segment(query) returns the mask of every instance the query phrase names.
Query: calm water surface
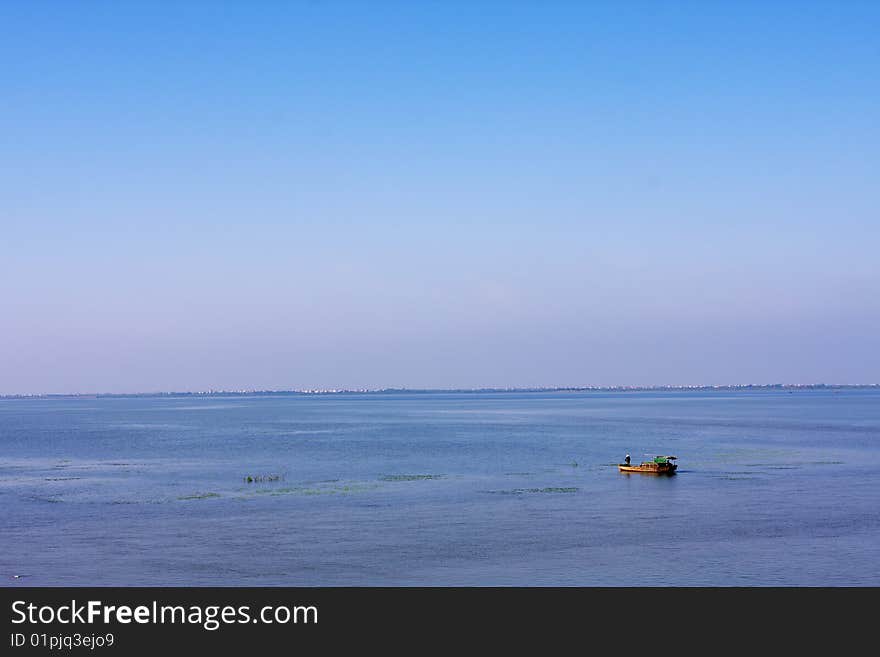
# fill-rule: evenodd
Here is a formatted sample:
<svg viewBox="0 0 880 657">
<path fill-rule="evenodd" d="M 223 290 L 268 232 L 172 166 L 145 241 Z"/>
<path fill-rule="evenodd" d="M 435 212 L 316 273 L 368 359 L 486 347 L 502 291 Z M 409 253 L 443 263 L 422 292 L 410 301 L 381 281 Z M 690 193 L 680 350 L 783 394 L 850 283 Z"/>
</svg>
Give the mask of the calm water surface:
<svg viewBox="0 0 880 657">
<path fill-rule="evenodd" d="M 880 586 L 880 390 L 820 391 L 568 393 L 471 393 L 0 400 L 0 585 L 867 585 Z M 614 466 L 628 451 L 636 462 L 650 453 L 679 456 L 679 475 L 665 478 L 620 474 Z"/>
</svg>

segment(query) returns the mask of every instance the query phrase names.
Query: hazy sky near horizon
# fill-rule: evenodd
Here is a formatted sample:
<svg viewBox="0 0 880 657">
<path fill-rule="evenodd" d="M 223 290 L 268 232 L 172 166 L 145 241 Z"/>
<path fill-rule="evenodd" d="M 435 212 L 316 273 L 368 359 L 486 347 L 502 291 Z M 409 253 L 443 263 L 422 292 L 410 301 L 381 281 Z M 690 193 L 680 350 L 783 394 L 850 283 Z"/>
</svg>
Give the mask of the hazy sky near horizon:
<svg viewBox="0 0 880 657">
<path fill-rule="evenodd" d="M 0 394 L 266 388 L 880 382 L 880 2 L 51 2 L 6 0 L 0 8 L 0 280 Z"/>
</svg>

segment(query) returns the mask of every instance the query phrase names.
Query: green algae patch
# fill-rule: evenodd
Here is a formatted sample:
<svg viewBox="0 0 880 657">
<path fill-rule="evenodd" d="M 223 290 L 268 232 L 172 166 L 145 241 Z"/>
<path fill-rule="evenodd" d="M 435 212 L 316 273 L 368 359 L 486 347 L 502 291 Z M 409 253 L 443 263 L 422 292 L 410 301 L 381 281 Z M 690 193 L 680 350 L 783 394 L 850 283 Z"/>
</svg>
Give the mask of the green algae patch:
<svg viewBox="0 0 880 657">
<path fill-rule="evenodd" d="M 48 503 L 55 504 L 63 503 L 63 500 L 58 497 L 37 496 L 33 496 L 29 498 L 35 501 Z"/>
<path fill-rule="evenodd" d="M 197 493 L 190 495 L 185 496 L 181 496 L 176 499 L 180 500 L 197 500 L 214 498 L 218 498 L 221 496 L 217 493 L 213 492 L 207 492 L 205 493 Z"/>
<path fill-rule="evenodd" d="M 271 474 L 247 475 L 242 478 L 247 484 L 255 483 L 260 483 L 277 482 L 283 480 L 283 475 L 273 473 Z"/>
<path fill-rule="evenodd" d="M 575 493 L 581 490 L 577 487 L 545 487 L 543 488 L 539 488 L 519 489 L 529 493 Z"/>
<path fill-rule="evenodd" d="M 577 487 L 546 487 L 542 488 L 520 488 L 505 490 L 501 490 L 485 491 L 494 494 L 510 495 L 560 493 L 575 493 L 581 490 Z"/>
<path fill-rule="evenodd" d="M 415 481 L 444 479 L 446 475 L 438 474 L 401 474 L 399 475 L 384 475 L 380 477 L 380 481 L 392 482 Z"/>
<path fill-rule="evenodd" d="M 378 488 L 377 484 L 347 484 L 345 485 L 323 487 L 305 486 L 262 489 L 253 491 L 253 494 L 274 496 L 291 495 L 316 496 L 329 495 L 343 495 L 354 494 Z"/>
</svg>

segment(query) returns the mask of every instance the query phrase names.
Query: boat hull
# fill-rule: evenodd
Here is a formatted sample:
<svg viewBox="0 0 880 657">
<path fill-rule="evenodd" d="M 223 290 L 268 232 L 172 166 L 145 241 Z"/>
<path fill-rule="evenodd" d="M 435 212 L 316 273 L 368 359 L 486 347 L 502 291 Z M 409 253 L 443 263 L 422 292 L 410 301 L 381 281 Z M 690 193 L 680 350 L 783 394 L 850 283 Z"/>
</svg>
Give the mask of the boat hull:
<svg viewBox="0 0 880 657">
<path fill-rule="evenodd" d="M 677 464 L 665 464 L 643 463 L 639 465 L 632 465 L 618 464 L 619 471 L 623 473 L 633 473 L 657 475 L 674 475 L 677 468 Z"/>
</svg>

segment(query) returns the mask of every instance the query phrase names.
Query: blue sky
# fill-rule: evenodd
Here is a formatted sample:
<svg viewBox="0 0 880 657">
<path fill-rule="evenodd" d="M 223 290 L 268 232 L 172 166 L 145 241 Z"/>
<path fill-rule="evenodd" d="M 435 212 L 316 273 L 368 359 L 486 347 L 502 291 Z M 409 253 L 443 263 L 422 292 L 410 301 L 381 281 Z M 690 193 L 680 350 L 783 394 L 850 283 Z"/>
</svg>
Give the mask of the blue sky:
<svg viewBox="0 0 880 657">
<path fill-rule="evenodd" d="M 257 388 L 707 384 L 762 382 L 880 382 L 880 5 L 874 2 L 8 2 L 0 5 L 0 259 L 0 394 Z"/>
</svg>

